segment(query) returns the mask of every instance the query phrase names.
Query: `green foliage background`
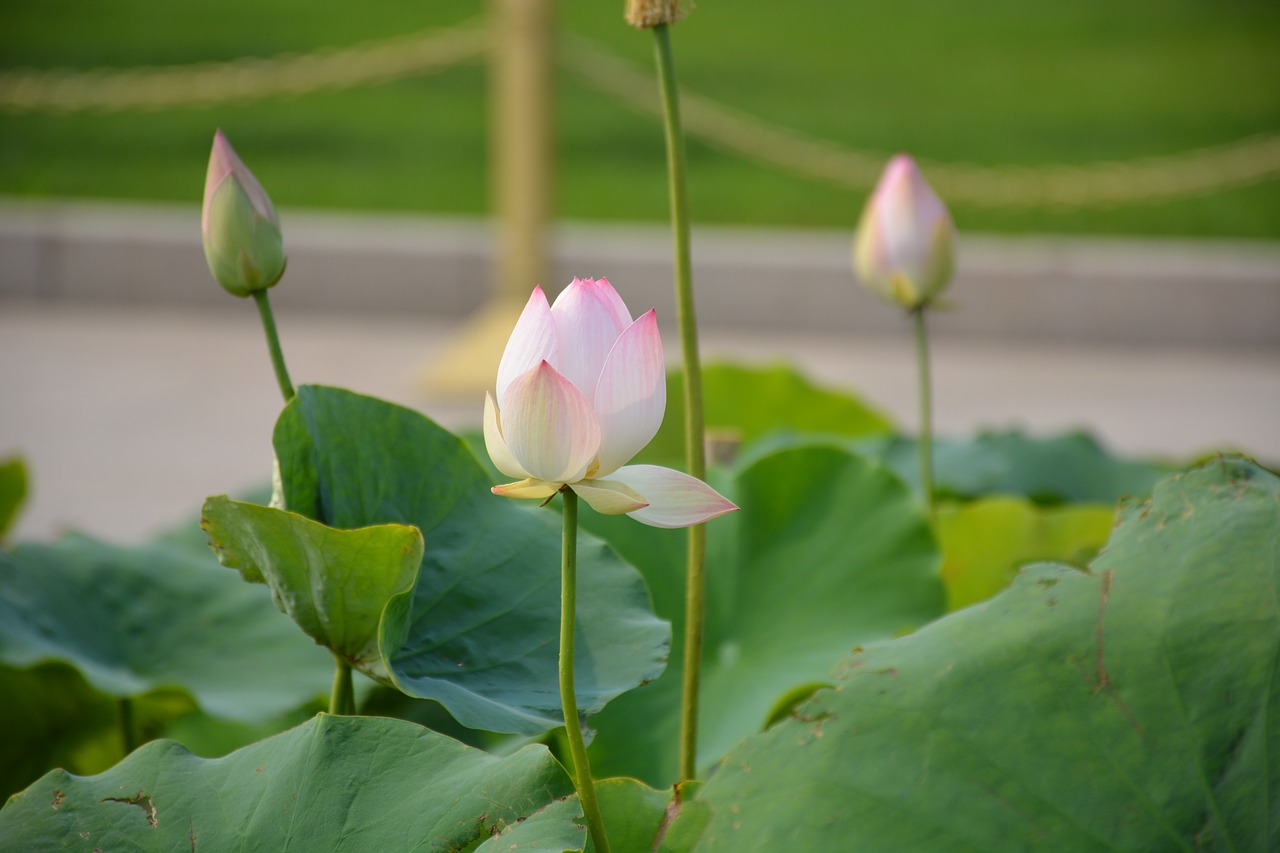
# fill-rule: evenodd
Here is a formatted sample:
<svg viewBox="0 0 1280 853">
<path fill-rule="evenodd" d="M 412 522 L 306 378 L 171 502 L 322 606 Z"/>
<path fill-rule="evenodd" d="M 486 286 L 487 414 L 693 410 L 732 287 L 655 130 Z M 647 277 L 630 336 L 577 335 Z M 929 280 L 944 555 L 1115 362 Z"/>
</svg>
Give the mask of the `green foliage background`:
<svg viewBox="0 0 1280 853">
<path fill-rule="evenodd" d="M 681 84 L 762 120 L 843 146 L 888 154 L 906 149 L 927 160 L 995 165 L 1074 164 L 1172 154 L 1280 129 L 1280 6 L 1263 0 L 1028 3 L 1011 0 L 874 0 L 777 3 L 772 0 L 703 0 L 674 33 Z M 222 126 L 280 205 L 480 214 L 486 210 L 484 68 L 478 63 L 381 86 L 295 98 L 154 112 L 0 115 L 0 194 L 189 200 L 198 197 L 213 128 Z M 226 0 L 217 4 L 12 0 L 0 32 L 0 67 L 79 68 L 180 64 L 315 50 L 457 23 L 486 11 L 480 0 L 428 4 Z M 667 216 L 660 127 L 562 71 L 558 89 L 558 212 L 566 218 L 661 221 Z M 963 229 L 1280 238 L 1280 180 L 1175 202 L 1063 212 L 955 207 Z M 863 197 L 690 141 L 692 212 L 699 221 L 851 228 Z M 564 0 L 558 6 L 561 25 L 649 69 L 652 39 L 621 22 L 622 0 Z"/>
</svg>

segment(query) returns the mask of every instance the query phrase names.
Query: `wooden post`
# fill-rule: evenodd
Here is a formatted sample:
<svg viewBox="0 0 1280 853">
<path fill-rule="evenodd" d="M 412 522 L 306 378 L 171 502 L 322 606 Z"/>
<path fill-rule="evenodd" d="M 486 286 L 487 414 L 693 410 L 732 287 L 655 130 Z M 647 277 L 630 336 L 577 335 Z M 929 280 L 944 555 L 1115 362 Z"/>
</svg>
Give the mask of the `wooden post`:
<svg viewBox="0 0 1280 853">
<path fill-rule="evenodd" d="M 487 303 L 470 319 L 457 337 L 426 371 L 428 390 L 437 393 L 472 394 L 491 388 L 506 340 L 535 283 L 552 293 L 557 289 L 550 280 L 549 229 L 553 211 L 554 43 L 555 0 L 490 0 L 489 155 L 489 187 L 494 229 L 492 289 Z"/>
</svg>

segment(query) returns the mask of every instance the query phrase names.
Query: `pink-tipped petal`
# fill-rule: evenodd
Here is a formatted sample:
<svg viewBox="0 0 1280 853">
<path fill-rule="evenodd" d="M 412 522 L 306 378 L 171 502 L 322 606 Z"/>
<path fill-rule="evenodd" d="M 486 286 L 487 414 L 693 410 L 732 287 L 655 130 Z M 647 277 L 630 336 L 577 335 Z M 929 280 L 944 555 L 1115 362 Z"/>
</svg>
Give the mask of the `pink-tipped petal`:
<svg viewBox="0 0 1280 853">
<path fill-rule="evenodd" d="M 621 315 L 617 306 L 622 302 L 607 284 L 603 287 L 592 279 L 575 279 L 557 298 L 551 309 L 560 342 L 559 359 L 553 362 L 557 370 L 584 393 L 589 402 L 594 402 L 595 389 L 606 359 L 615 342 L 631 321 L 623 306 Z"/>
<path fill-rule="evenodd" d="M 912 157 L 897 154 L 889 163 L 863 213 L 855 240 L 854 265 L 860 278 L 883 297 L 910 307 L 926 304 L 944 290 L 951 277 L 954 225 L 945 205 L 928 184 Z"/>
<path fill-rule="evenodd" d="M 511 452 L 502 434 L 500 415 L 492 396 L 486 392 L 483 426 L 486 448 L 495 467 L 506 476 L 517 478 L 526 478 L 529 474 L 519 466 L 519 462 Z"/>
<path fill-rule="evenodd" d="M 209 212 L 211 201 L 216 190 L 233 171 L 233 159 L 238 159 L 220 128 L 216 132 L 207 168 L 203 199 L 202 216 L 202 234 L 209 234 Z"/>
<path fill-rule="evenodd" d="M 616 480 L 604 479 L 605 480 L 589 479 L 572 484 L 571 488 L 597 512 L 606 515 L 616 515 L 630 513 L 648 506 L 648 500 L 626 484 Z"/>
<path fill-rule="evenodd" d="M 555 363 L 558 349 L 555 325 L 547 298 L 539 285 L 535 287 L 510 336 L 498 369 L 496 391 L 496 399 L 500 408 L 505 410 L 507 406 L 505 395 L 510 384 L 519 376 L 527 372 L 544 360 Z"/>
<path fill-rule="evenodd" d="M 898 155 L 892 160 L 876 193 L 882 226 L 881 235 L 885 257 L 891 267 L 899 270 L 914 283 L 925 281 L 926 268 L 931 256 L 931 242 L 937 221 L 947 215 L 942 203 L 929 187 L 912 159 L 904 155 Z"/>
<path fill-rule="evenodd" d="M 649 506 L 630 512 L 631 517 L 651 526 L 663 528 L 679 528 L 701 523 L 736 510 L 737 506 L 726 499 L 702 481 L 680 472 L 659 466 L 637 465 L 622 467 L 610 479 L 624 483 L 649 501 Z"/>
<path fill-rule="evenodd" d="M 632 320 L 629 310 L 620 296 L 607 278 L 603 276 L 595 280 L 595 285 L 600 294 L 612 307 L 624 327 L 630 325 Z"/>
<path fill-rule="evenodd" d="M 607 358 L 596 389 L 594 406 L 601 428 L 598 476 L 607 476 L 626 463 L 650 442 L 660 427 L 665 412 L 666 396 L 665 369 L 661 339 L 654 310 L 650 310 L 629 326 L 618 339 Z"/>
<path fill-rule="evenodd" d="M 230 177 L 240 185 L 257 214 L 278 226 L 279 218 L 269 196 L 258 180 L 238 156 L 220 128 L 216 131 L 207 170 L 202 215 L 202 232 L 207 234 L 209 227 L 209 206 L 214 193 L 223 182 Z"/>
<path fill-rule="evenodd" d="M 512 498 L 537 499 L 547 499 L 559 491 L 559 484 L 545 481 L 535 478 L 529 478 L 522 481 L 494 486 L 491 490 L 494 494 Z"/>
<path fill-rule="evenodd" d="M 583 393 L 544 360 L 536 367 L 514 379 L 508 387 L 505 401 L 501 403 L 503 436 L 510 451 L 519 465 L 533 477 L 555 483 L 571 483 L 581 479 L 597 453 L 600 441 L 600 427 L 594 412 Z"/>
</svg>

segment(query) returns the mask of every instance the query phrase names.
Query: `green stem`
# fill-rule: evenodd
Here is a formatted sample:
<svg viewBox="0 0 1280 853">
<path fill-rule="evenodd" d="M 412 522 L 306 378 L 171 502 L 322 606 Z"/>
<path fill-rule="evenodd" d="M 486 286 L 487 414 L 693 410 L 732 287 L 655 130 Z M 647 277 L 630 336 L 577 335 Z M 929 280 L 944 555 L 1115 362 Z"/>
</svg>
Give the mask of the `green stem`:
<svg viewBox="0 0 1280 853">
<path fill-rule="evenodd" d="M 682 130 L 669 25 L 661 24 L 654 27 L 656 58 L 663 110 L 669 175 L 669 189 L 675 256 L 675 277 L 677 312 L 684 366 L 685 442 L 687 473 L 705 481 L 706 471 L 702 381 L 692 281 L 685 144 Z M 679 760 L 680 780 L 689 780 L 696 776 L 697 725 L 705 612 L 705 570 L 706 534 L 702 524 L 688 529 L 685 631 Z"/>
<path fill-rule="evenodd" d="M 576 610 L 576 555 L 578 506 L 576 493 L 566 487 L 562 490 L 563 500 L 562 577 L 559 676 L 560 692 L 567 737 L 573 762 L 573 778 L 597 853 L 609 853 L 610 849 L 592 778 L 576 702 L 574 675 L 575 616 Z"/>
<path fill-rule="evenodd" d="M 136 729 L 134 721 L 133 704 L 130 698 L 125 697 L 118 700 L 118 722 L 123 750 L 125 755 L 132 753 L 138 746 Z"/>
<path fill-rule="evenodd" d="M 335 654 L 335 675 L 330 698 L 329 713 L 335 715 L 351 715 L 355 713 L 354 693 L 351 666 Z"/>
<path fill-rule="evenodd" d="M 277 381 L 286 403 L 293 399 L 295 393 L 285 363 L 272 310 L 270 304 L 267 290 L 253 291 L 253 297 L 257 305 L 263 325 Z"/>
<path fill-rule="evenodd" d="M 918 444 L 921 487 L 925 497 L 926 507 L 929 517 L 933 520 L 935 507 L 934 494 L 932 432 L 932 398 L 928 343 L 925 320 L 925 306 L 919 306 L 912 310 L 915 338 L 918 376 L 919 418 L 920 422 Z"/>
</svg>

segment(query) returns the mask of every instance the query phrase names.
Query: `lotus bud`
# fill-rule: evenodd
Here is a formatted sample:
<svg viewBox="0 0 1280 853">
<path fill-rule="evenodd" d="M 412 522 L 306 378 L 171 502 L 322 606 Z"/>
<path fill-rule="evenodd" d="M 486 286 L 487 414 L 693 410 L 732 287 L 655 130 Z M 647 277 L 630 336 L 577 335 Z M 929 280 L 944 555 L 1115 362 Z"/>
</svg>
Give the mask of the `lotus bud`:
<svg viewBox="0 0 1280 853">
<path fill-rule="evenodd" d="M 624 16 L 630 25 L 639 28 L 650 28 L 663 24 L 671 24 L 685 17 L 692 0 L 626 0 Z"/>
<path fill-rule="evenodd" d="M 232 295 L 246 297 L 273 286 L 283 275 L 286 264 L 278 216 L 268 195 L 254 176 L 236 154 L 222 131 L 218 130 L 215 135 L 207 172 L 202 211 L 202 233 L 205 256 L 213 277 Z"/>
<path fill-rule="evenodd" d="M 933 191 L 910 156 L 900 153 L 890 161 L 861 216 L 853 247 L 853 267 L 863 283 L 884 299 L 914 311 L 929 305 L 946 288 L 952 275 L 955 228 L 945 205 Z"/>
</svg>

